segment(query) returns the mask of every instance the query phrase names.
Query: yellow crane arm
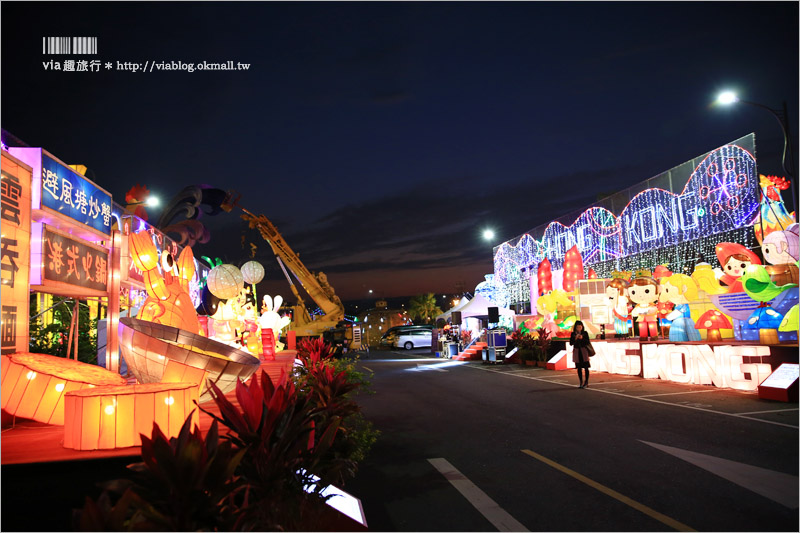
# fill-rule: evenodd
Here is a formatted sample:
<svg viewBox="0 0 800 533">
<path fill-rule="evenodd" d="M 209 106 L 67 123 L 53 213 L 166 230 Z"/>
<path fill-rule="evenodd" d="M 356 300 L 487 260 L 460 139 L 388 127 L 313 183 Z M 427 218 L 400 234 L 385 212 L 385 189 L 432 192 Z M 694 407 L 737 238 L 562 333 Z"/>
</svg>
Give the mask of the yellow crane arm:
<svg viewBox="0 0 800 533">
<path fill-rule="evenodd" d="M 315 276 L 306 268 L 297 255 L 285 241 L 273 223 L 263 215 L 257 216 L 242 207 L 245 214 L 241 215 L 244 220 L 248 221 L 250 228 L 258 229 L 263 238 L 269 243 L 274 253 L 295 276 L 303 288 L 320 308 L 324 314 L 325 320 L 341 320 L 344 316 L 344 307 L 339 297 L 335 294 L 333 289 L 327 282 L 325 275 L 321 272 Z M 294 294 L 302 304 L 298 292 L 290 281 Z"/>
</svg>

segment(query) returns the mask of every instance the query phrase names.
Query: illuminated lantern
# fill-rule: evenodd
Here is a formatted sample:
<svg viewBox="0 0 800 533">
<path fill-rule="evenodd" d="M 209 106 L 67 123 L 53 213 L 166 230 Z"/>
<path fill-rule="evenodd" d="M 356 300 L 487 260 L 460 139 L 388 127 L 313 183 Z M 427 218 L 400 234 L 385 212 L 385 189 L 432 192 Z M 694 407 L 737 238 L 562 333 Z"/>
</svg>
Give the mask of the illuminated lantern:
<svg viewBox="0 0 800 533">
<path fill-rule="evenodd" d="M 264 278 L 265 272 L 263 267 L 258 261 L 250 261 L 241 266 L 241 272 L 244 282 L 250 284 L 257 284 Z"/>
<path fill-rule="evenodd" d="M 762 243 L 764 237 L 775 231 L 779 231 L 795 222 L 794 217 L 787 210 L 780 194 L 779 190 L 787 190 L 790 186 L 790 181 L 780 177 L 759 175 L 759 183 L 762 194 L 760 212 L 753 225 L 755 235 L 759 243 Z"/>
<path fill-rule="evenodd" d="M 598 277 L 596 273 L 593 268 L 589 268 L 587 275 L 587 279 L 597 279 Z"/>
<path fill-rule="evenodd" d="M 239 292 L 244 286 L 244 280 L 242 272 L 236 266 L 229 264 L 224 264 L 214 267 L 209 273 L 207 279 L 207 285 L 210 292 L 218 298 L 225 300 L 238 296 Z"/>
<path fill-rule="evenodd" d="M 798 309 L 798 305 L 794 305 L 786 314 L 783 319 L 777 331 L 784 332 L 797 332 L 800 328 L 800 321 L 798 317 L 799 314 Z"/>
<path fill-rule="evenodd" d="M 167 437 L 178 437 L 181 427 L 194 409 L 194 425 L 198 423 L 195 403 L 198 399 L 198 388 L 196 383 L 182 382 L 178 383 L 154 383 L 120 386 L 106 386 L 66 393 L 65 404 L 64 447 L 80 450 L 114 449 L 141 445 L 140 434 L 151 435 L 154 422 Z"/>
<path fill-rule="evenodd" d="M 703 329 L 707 330 L 707 341 L 721 341 L 722 337 L 720 331 L 722 329 L 732 329 L 733 327 L 727 317 L 717 310 L 712 309 L 704 313 L 698 320 L 696 326 L 698 330 Z"/>
<path fill-rule="evenodd" d="M 176 261 L 168 251 L 162 251 L 160 258 L 149 233 L 143 232 L 129 234 L 129 247 L 132 262 L 142 271 L 148 296 L 138 314 L 139 319 L 170 326 L 196 333 L 201 332 L 194 304 L 189 293 L 189 284 L 195 273 L 194 258 L 190 247 L 185 247 Z M 163 274 L 158 269 L 160 263 Z"/>
<path fill-rule="evenodd" d="M 563 287 L 566 292 L 574 292 L 577 281 L 584 278 L 584 272 L 582 258 L 577 246 L 577 244 L 566 252 L 564 260 L 564 276 Z"/>
<path fill-rule="evenodd" d="M 2 357 L 2 382 L 0 386 L 2 395 L 2 409 L 11 415 L 29 419 L 48 424 L 60 425 L 64 424 L 64 396 L 67 392 L 105 385 L 124 385 L 127 381 L 119 375 L 98 366 L 50 355 L 29 353 L 17 353 Z"/>
<path fill-rule="evenodd" d="M 759 342 L 763 344 L 779 344 L 778 329 L 782 323 L 783 317 L 779 312 L 763 303 L 764 307 L 760 307 L 756 309 L 747 321 L 747 329 L 758 329 L 759 333 Z"/>
<path fill-rule="evenodd" d="M 657 265 L 653 272 L 653 278 L 659 281 L 663 278 L 671 276 L 673 273 L 668 269 L 666 265 Z"/>
<path fill-rule="evenodd" d="M 543 295 L 548 292 L 553 290 L 551 264 L 549 260 L 546 258 L 539 263 L 537 271 L 537 279 L 539 295 Z"/>
<path fill-rule="evenodd" d="M 246 380 L 258 369 L 259 359 L 246 352 L 205 337 L 174 328 L 128 317 L 120 318 L 120 347 L 128 367 L 140 383 L 156 383 L 162 381 L 169 359 L 206 371 L 208 379 L 215 383 L 224 393 L 232 391 L 238 379 Z M 200 394 L 200 402 L 212 399 L 205 388 Z"/>
</svg>

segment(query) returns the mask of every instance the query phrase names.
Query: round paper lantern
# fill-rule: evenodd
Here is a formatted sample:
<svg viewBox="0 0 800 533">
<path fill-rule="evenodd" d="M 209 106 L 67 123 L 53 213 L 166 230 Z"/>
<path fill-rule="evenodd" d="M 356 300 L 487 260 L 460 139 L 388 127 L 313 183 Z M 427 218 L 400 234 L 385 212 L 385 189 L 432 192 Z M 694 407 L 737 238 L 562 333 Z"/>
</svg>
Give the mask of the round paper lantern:
<svg viewBox="0 0 800 533">
<path fill-rule="evenodd" d="M 249 284 L 257 284 L 264 278 L 265 272 L 263 267 L 258 261 L 250 261 L 241 266 L 241 271 L 244 281 Z"/>
<path fill-rule="evenodd" d="M 209 272 L 207 279 L 207 286 L 212 294 L 221 299 L 228 299 L 236 297 L 244 285 L 244 279 L 242 273 L 236 266 L 229 264 L 223 264 L 215 267 Z"/>
</svg>

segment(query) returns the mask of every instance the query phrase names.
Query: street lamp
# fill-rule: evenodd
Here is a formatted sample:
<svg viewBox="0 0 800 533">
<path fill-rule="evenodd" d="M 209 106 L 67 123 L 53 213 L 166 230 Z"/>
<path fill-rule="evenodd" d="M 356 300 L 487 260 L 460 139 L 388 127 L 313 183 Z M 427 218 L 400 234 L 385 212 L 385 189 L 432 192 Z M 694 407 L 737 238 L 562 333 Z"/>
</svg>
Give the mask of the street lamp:
<svg viewBox="0 0 800 533">
<path fill-rule="evenodd" d="M 792 199 L 792 203 L 796 211 L 796 201 L 794 167 L 794 161 L 790 138 L 788 120 L 788 115 L 786 101 L 783 101 L 782 110 L 775 110 L 762 104 L 750 101 L 739 99 L 735 92 L 731 91 L 724 91 L 718 95 L 717 103 L 723 105 L 731 105 L 737 103 L 742 103 L 763 109 L 767 111 L 775 117 L 779 124 L 784 137 L 784 146 L 781 163 L 784 171 L 791 181 Z M 787 169 L 786 159 L 788 149 L 789 155 L 789 166 Z"/>
<path fill-rule="evenodd" d="M 128 207 L 130 206 L 145 205 L 149 207 L 155 207 L 159 205 L 160 201 L 158 197 L 150 195 L 145 200 L 141 201 L 127 203 L 126 206 Z"/>
<path fill-rule="evenodd" d="M 492 241 L 494 239 L 495 235 L 494 231 L 490 229 L 485 229 L 483 232 L 483 236 L 484 240 L 488 241 Z"/>
</svg>

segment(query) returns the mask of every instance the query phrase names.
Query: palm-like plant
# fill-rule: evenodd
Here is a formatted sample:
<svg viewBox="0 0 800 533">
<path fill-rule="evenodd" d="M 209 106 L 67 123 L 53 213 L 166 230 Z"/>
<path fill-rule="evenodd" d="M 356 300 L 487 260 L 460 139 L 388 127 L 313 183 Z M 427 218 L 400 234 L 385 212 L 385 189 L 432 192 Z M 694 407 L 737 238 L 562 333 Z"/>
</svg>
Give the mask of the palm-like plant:
<svg viewBox="0 0 800 533">
<path fill-rule="evenodd" d="M 409 315 L 417 322 L 431 323 L 437 315 L 441 314 L 442 310 L 437 306 L 435 296 L 433 293 L 427 293 L 412 297 L 409 303 Z"/>
</svg>

